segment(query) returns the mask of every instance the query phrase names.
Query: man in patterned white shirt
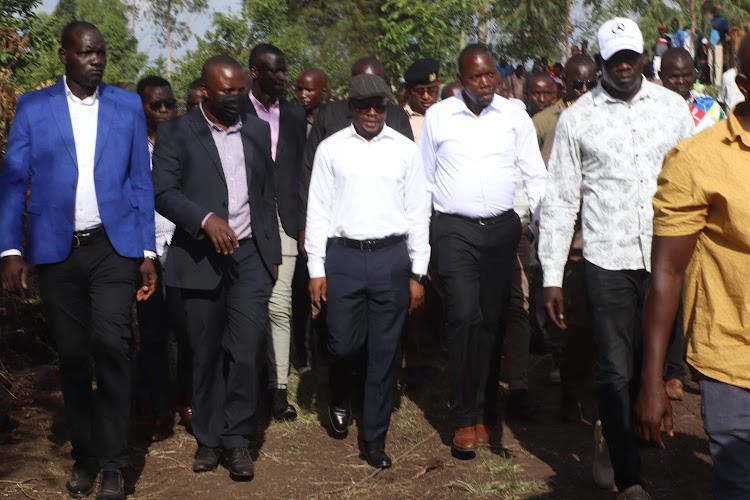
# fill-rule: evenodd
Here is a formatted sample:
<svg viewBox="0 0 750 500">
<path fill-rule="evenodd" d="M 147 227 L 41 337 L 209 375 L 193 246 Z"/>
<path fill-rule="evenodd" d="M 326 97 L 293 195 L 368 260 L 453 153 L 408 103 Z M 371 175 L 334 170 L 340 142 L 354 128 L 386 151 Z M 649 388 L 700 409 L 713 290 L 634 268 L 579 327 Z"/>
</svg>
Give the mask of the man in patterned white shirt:
<svg viewBox="0 0 750 500">
<path fill-rule="evenodd" d="M 618 500 L 650 499 L 643 487 L 639 451 L 635 436 L 631 395 L 635 395 L 641 355 L 641 311 L 649 285 L 653 211 L 651 202 L 664 156 L 676 144 L 693 133 L 693 121 L 680 95 L 647 81 L 641 76 L 643 40 L 639 27 L 630 19 L 616 18 L 602 24 L 598 34 L 604 69 L 602 84 L 583 96 L 561 115 L 557 125 L 550 162 L 547 189 L 541 213 L 540 258 L 544 271 L 545 303 L 548 314 L 558 327 L 565 329 L 564 300 L 562 289 L 563 274 L 576 218 L 580 208 L 583 226 L 584 279 L 593 322 L 596 365 L 596 386 L 601 422 L 597 422 L 595 439 L 594 478 L 600 486 L 610 489 L 614 481 L 620 492 Z M 611 467 L 608 460 L 607 444 L 611 455 Z"/>
</svg>

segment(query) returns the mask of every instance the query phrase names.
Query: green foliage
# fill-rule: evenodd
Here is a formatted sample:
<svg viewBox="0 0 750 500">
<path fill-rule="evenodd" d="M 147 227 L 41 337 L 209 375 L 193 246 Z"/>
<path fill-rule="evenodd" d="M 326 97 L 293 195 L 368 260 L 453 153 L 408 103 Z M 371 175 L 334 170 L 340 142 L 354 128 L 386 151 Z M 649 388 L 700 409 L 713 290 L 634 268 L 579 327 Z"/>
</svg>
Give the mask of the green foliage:
<svg viewBox="0 0 750 500">
<path fill-rule="evenodd" d="M 383 16 L 380 20 L 383 33 L 379 39 L 379 54 L 386 67 L 387 73 L 393 78 L 401 80 L 404 72 L 415 59 L 426 57 L 432 57 L 440 61 L 442 75 L 450 75 L 456 72 L 456 59 L 462 47 L 464 34 L 475 29 L 474 22 L 478 15 L 478 3 L 465 0 L 388 0 L 382 8 Z M 444 76 L 448 80 L 453 78 Z"/>
</svg>

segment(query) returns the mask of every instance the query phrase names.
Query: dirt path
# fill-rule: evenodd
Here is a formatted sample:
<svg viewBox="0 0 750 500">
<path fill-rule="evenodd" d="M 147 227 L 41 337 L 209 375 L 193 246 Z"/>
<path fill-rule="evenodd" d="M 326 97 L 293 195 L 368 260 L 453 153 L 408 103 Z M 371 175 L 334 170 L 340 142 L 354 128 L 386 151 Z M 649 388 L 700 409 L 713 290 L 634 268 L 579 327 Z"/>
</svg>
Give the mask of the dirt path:
<svg viewBox="0 0 750 500">
<path fill-rule="evenodd" d="M 591 464 L 593 401 L 587 401 L 587 420 L 569 425 L 556 420 L 558 387 L 546 382 L 549 358 L 534 359 L 531 377 L 532 394 L 542 403 L 542 410 L 534 421 L 505 420 L 495 448 L 480 451 L 472 461 L 451 456 L 449 445 L 453 433 L 447 418 L 447 372 L 443 372 L 424 391 L 402 395 L 394 413 L 386 447 L 394 461 L 393 469 L 377 472 L 359 458 L 356 424 L 344 440 L 329 438 L 323 424 L 326 405 L 325 373 L 308 374 L 301 380 L 293 373 L 291 390 L 300 409 L 299 420 L 289 423 L 270 422 L 265 414 L 253 448 L 257 475 L 251 482 L 232 482 L 223 468 L 211 473 L 195 474 L 190 470 L 196 442 L 178 425 L 174 436 L 164 442 L 149 444 L 141 438 L 145 433 L 143 422 L 136 422 L 131 430 L 132 468 L 125 473 L 129 499 L 224 499 L 247 498 L 291 499 L 320 498 L 395 499 L 520 498 L 580 500 L 614 499 L 614 494 L 597 489 L 590 476 Z M 64 485 L 71 465 L 56 368 L 46 365 L 8 373 L 2 384 L 13 393 L 8 414 L 18 426 L 0 436 L 0 498 L 29 499 L 67 498 Z M 711 499 L 711 468 L 707 442 L 702 426 L 697 385 L 689 384 L 685 402 L 674 404 L 676 434 L 665 451 L 643 449 L 644 474 L 654 500 Z"/>
</svg>

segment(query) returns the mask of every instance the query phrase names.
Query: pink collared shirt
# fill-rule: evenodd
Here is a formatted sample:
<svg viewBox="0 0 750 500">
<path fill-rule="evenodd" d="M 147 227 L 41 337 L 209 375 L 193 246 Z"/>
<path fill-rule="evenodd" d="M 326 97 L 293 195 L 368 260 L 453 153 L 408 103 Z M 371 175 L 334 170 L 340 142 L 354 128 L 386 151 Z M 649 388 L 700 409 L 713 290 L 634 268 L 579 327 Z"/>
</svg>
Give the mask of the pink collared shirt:
<svg viewBox="0 0 750 500">
<path fill-rule="evenodd" d="M 280 109 L 279 99 L 277 98 L 274 104 L 271 105 L 270 109 L 266 109 L 264 105 L 260 101 L 256 99 L 252 92 L 250 92 L 249 96 L 259 118 L 269 123 L 271 134 L 271 152 L 272 158 L 275 162 L 279 133 Z"/>
</svg>

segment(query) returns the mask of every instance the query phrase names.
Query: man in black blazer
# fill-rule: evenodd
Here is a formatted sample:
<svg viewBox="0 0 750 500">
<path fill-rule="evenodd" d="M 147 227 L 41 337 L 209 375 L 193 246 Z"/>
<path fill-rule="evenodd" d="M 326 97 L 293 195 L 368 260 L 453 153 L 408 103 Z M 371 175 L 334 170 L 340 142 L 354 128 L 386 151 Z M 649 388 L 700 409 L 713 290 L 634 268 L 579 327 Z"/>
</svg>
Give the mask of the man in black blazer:
<svg viewBox="0 0 750 500">
<path fill-rule="evenodd" d="M 216 469 L 222 452 L 231 476 L 248 478 L 253 475 L 253 463 L 248 450 L 249 441 L 255 430 L 259 397 L 259 375 L 267 315 L 267 305 L 281 259 L 269 125 L 258 118 L 241 113 L 247 90 L 242 69 L 235 60 L 227 56 L 216 56 L 207 60 L 202 71 L 202 92 L 206 100 L 196 109 L 159 126 L 153 160 L 153 177 L 157 211 L 177 225 L 170 250 L 170 264 L 165 273 L 165 284 L 182 289 L 188 331 L 193 349 L 193 432 L 199 444 L 192 469 L 197 472 Z"/>
<path fill-rule="evenodd" d="M 291 332 L 292 282 L 295 270 L 297 248 L 299 199 L 298 190 L 298 178 L 306 135 L 306 119 L 303 107 L 288 102 L 281 97 L 286 79 L 286 59 L 282 51 L 273 45 L 263 42 L 252 49 L 249 58 L 249 74 L 252 79 L 251 87 L 246 106 L 246 112 L 268 122 L 271 132 L 271 154 L 275 164 L 274 175 L 279 219 L 278 226 L 282 252 L 282 264 L 269 303 L 269 323 L 268 356 L 269 361 L 268 386 L 272 394 L 272 413 L 276 420 L 290 420 L 297 417 L 296 408 L 288 402 L 287 393 Z"/>
</svg>

